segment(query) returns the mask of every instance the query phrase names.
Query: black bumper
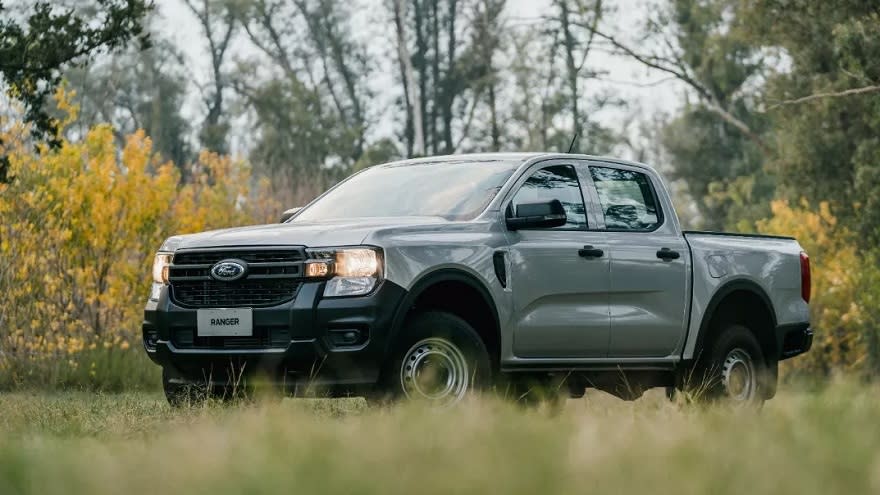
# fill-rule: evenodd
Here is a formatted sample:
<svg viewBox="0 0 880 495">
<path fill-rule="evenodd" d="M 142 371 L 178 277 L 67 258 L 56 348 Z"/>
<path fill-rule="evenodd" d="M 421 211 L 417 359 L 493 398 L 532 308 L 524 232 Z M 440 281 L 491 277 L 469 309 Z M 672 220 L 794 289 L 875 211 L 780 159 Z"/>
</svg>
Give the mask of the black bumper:
<svg viewBox="0 0 880 495">
<path fill-rule="evenodd" d="M 813 340 L 813 332 L 808 323 L 781 325 L 777 327 L 776 333 L 778 349 L 780 349 L 779 360 L 787 359 L 804 353 L 810 350 Z"/>
<path fill-rule="evenodd" d="M 163 289 L 158 301 L 150 301 L 144 311 L 143 334 L 144 347 L 150 358 L 172 376 L 185 381 L 226 383 L 231 375 L 258 376 L 292 387 L 314 385 L 345 393 L 376 383 L 387 351 L 395 315 L 406 292 L 402 287 L 386 280 L 371 294 L 363 297 L 322 298 L 324 284 L 320 282 L 305 283 L 300 287 L 294 300 L 276 306 L 253 309 L 254 338 L 245 340 L 214 338 L 200 338 L 196 336 L 197 309 L 182 307 L 170 298 L 169 289 Z M 354 332 L 359 337 L 353 342 L 347 340 Z"/>
</svg>

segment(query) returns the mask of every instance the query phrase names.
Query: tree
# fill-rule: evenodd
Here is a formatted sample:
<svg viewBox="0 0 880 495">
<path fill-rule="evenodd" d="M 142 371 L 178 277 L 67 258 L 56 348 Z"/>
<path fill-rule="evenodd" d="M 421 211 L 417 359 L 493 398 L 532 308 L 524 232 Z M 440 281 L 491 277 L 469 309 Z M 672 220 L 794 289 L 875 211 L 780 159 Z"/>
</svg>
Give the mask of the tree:
<svg viewBox="0 0 880 495">
<path fill-rule="evenodd" d="M 284 174 L 291 180 L 298 174 L 335 177 L 340 171 L 329 173 L 327 169 L 338 168 L 345 170 L 357 163 L 367 147 L 366 134 L 370 124 L 368 102 L 371 95 L 367 86 L 369 69 L 365 46 L 355 40 L 350 22 L 352 7 L 327 0 L 252 0 L 239 12 L 239 20 L 252 43 L 261 51 L 265 58 L 258 63 L 240 63 L 234 82 L 260 132 L 252 156 L 256 164 L 273 174 Z"/>
<path fill-rule="evenodd" d="M 880 67 L 876 62 L 880 57 L 880 12 L 875 1 L 846 0 L 830 3 L 817 0 L 743 0 L 740 13 L 745 28 L 755 43 L 770 49 L 781 50 L 790 61 L 787 70 L 770 72 L 764 89 L 767 113 L 773 124 L 775 144 L 779 151 L 770 164 L 778 171 L 782 195 L 793 200 L 808 198 L 812 201 L 828 200 L 839 220 L 859 234 L 855 237 L 863 248 L 876 246 L 880 239 L 880 138 L 880 93 L 873 88 L 880 84 Z"/>
<path fill-rule="evenodd" d="M 554 51 L 547 47 L 548 38 L 546 34 L 528 25 L 524 26 L 520 25 L 523 29 L 519 29 L 508 34 L 512 48 L 510 55 L 511 63 L 508 68 L 513 82 L 514 91 L 509 106 L 509 124 L 508 139 L 514 148 L 525 151 L 544 151 L 567 146 L 566 140 L 571 141 L 571 130 L 558 127 L 557 123 L 567 104 L 567 98 L 563 89 L 558 87 L 558 79 L 555 66 L 552 62 Z M 549 38 L 552 47 L 555 42 L 553 38 Z"/>
<path fill-rule="evenodd" d="M 724 58 L 707 51 L 691 50 L 688 45 L 705 46 L 705 42 L 717 36 L 724 38 L 731 25 L 730 18 L 735 15 L 733 10 L 736 0 L 711 0 L 704 2 L 693 0 L 670 0 L 669 8 L 659 8 L 659 15 L 649 19 L 645 31 L 640 37 L 641 44 L 652 48 L 636 48 L 636 43 L 629 43 L 609 33 L 604 26 L 592 25 L 584 26 L 609 45 L 616 53 L 636 61 L 648 68 L 670 76 L 685 84 L 697 97 L 701 105 L 744 134 L 766 153 L 771 151 L 760 132 L 755 130 L 732 111 L 729 101 L 723 101 L 718 93 L 720 87 L 711 83 L 712 72 L 718 70 L 713 62 L 724 62 Z M 761 67 L 761 60 L 757 57 L 750 60 L 748 65 Z M 735 49 L 728 55 L 741 57 L 740 47 L 730 46 Z M 729 41 L 737 40 L 734 35 Z"/>
<path fill-rule="evenodd" d="M 576 134 L 580 137 L 574 142 L 576 150 L 588 150 L 593 153 L 601 154 L 609 151 L 617 139 L 609 129 L 597 121 L 592 120 L 587 116 L 609 105 L 619 104 L 614 99 L 588 90 L 584 82 L 597 78 L 601 72 L 588 65 L 589 56 L 595 47 L 597 26 L 606 14 L 606 5 L 600 0 L 553 0 L 551 13 L 542 17 L 538 49 L 546 51 L 547 55 L 544 62 L 542 81 L 535 82 L 543 92 L 540 105 L 543 149 L 567 150 Z M 521 88 L 526 79 L 519 78 Z M 564 125 L 557 124 L 561 119 Z"/>
<path fill-rule="evenodd" d="M 759 96 L 754 88 L 766 66 L 760 50 L 739 27 L 736 11 L 737 0 L 670 0 L 667 4 L 653 13 L 636 37 L 641 44 L 608 34 L 611 29 L 596 24 L 586 27 L 616 53 L 639 63 L 651 70 L 674 78 L 687 89 L 687 98 L 682 112 L 663 125 L 659 135 L 673 165 L 672 178 L 683 180 L 691 197 L 697 202 L 702 227 L 712 229 L 733 228 L 738 221 L 745 220 L 749 225 L 769 213 L 768 202 L 774 191 L 773 176 L 764 170 L 764 163 L 774 152 L 766 137 L 767 121 L 758 111 Z"/>
<path fill-rule="evenodd" d="M 425 154 L 425 140 L 423 122 L 422 108 L 419 104 L 422 98 L 416 82 L 415 73 L 409 48 L 406 20 L 407 16 L 407 0 L 392 0 L 392 6 L 395 28 L 397 52 L 401 80 L 403 87 L 403 98 L 406 116 L 406 127 L 404 132 L 407 145 L 407 156 L 421 156 Z"/>
<path fill-rule="evenodd" d="M 185 165 L 194 158 L 190 141 L 191 128 L 188 121 L 181 113 L 186 94 L 187 81 L 181 62 L 182 56 L 171 43 L 152 33 L 153 46 L 146 50 L 130 49 L 98 61 L 91 66 L 74 68 L 64 73 L 70 87 L 76 94 L 76 102 L 80 107 L 78 118 L 67 130 L 68 136 L 73 137 L 72 133 L 82 136 L 91 128 L 100 123 L 111 123 L 118 142 L 123 145 L 125 137 L 142 128 L 153 141 L 153 148 L 163 159 L 172 161 L 186 171 Z"/>
<path fill-rule="evenodd" d="M 409 155 L 434 154 L 448 154 L 464 149 L 499 149 L 503 139 L 499 103 L 503 67 L 497 60 L 502 48 L 504 0 L 391 0 L 390 6 L 395 28 L 395 39 L 400 81 L 403 87 L 402 103 L 405 113 L 404 137 Z M 488 122 L 480 122 L 481 109 L 488 115 Z M 476 128 L 484 124 L 486 130 Z"/>
<path fill-rule="evenodd" d="M 25 120 L 32 124 L 32 133 L 35 138 L 44 138 L 54 147 L 60 145 L 57 121 L 50 116 L 46 105 L 48 97 L 53 94 L 61 81 L 62 69 L 69 64 L 84 63 L 87 58 L 101 51 L 116 49 L 132 39 L 138 39 L 142 47 L 148 46 L 148 37 L 140 21 L 152 6 L 149 0 L 96 0 L 98 8 L 95 16 L 89 18 L 73 8 L 58 8 L 50 2 L 38 1 L 24 19 L 11 16 L 0 19 L 0 78 L 6 85 L 7 97 L 22 102 L 25 112 Z M 0 159 L 0 181 L 7 180 L 8 161 L 4 154 Z M 0 0 L 0 14 L 8 10 Z"/>
<path fill-rule="evenodd" d="M 236 26 L 236 11 L 234 2 L 223 0 L 184 0 L 187 6 L 197 19 L 206 42 L 210 64 L 210 82 L 199 87 L 205 107 L 205 117 L 199 135 L 202 147 L 220 153 L 226 152 L 228 147 L 227 136 L 229 131 L 228 110 L 225 103 L 226 93 L 231 85 L 225 67 L 232 39 Z"/>
<path fill-rule="evenodd" d="M 472 7 L 472 38 L 469 51 L 462 56 L 461 63 L 468 80 L 472 80 L 471 85 L 476 95 L 485 95 L 485 104 L 488 113 L 487 138 L 477 140 L 488 143 L 488 151 L 500 151 L 502 138 L 502 121 L 499 106 L 501 79 L 501 69 L 496 59 L 501 50 L 502 34 L 504 30 L 502 15 L 507 0 L 481 0 Z M 475 96 L 471 111 L 469 112 L 462 138 L 468 134 L 475 107 L 480 99 Z"/>
</svg>

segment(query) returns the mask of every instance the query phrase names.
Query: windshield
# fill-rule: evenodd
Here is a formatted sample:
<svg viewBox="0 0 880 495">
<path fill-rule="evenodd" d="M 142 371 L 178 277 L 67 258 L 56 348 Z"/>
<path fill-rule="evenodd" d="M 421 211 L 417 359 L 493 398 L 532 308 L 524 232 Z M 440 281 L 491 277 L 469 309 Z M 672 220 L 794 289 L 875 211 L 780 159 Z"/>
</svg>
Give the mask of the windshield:
<svg viewBox="0 0 880 495">
<path fill-rule="evenodd" d="M 521 162 L 506 160 L 489 161 L 483 160 L 456 160 L 439 162 L 406 163 L 373 167 L 348 179 L 297 215 L 294 222 L 308 222 L 345 218 L 416 216 L 442 217 L 448 220 L 470 220 L 482 212 Z"/>
</svg>

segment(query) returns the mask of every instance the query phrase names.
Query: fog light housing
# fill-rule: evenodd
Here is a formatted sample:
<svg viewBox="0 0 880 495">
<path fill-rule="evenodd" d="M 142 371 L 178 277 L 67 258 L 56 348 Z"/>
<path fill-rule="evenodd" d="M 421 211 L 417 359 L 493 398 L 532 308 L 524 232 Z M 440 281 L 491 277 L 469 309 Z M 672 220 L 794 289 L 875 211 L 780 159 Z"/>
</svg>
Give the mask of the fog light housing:
<svg viewBox="0 0 880 495">
<path fill-rule="evenodd" d="M 158 333 L 156 329 L 146 326 L 142 327 L 143 338 L 143 342 L 145 347 L 148 351 L 153 351 L 156 349 L 158 341 Z"/>
<path fill-rule="evenodd" d="M 356 328 L 348 328 L 344 329 L 333 329 L 329 330 L 329 335 L 331 343 L 335 346 L 342 347 L 354 346 L 363 344 L 366 340 L 366 332 Z"/>
</svg>

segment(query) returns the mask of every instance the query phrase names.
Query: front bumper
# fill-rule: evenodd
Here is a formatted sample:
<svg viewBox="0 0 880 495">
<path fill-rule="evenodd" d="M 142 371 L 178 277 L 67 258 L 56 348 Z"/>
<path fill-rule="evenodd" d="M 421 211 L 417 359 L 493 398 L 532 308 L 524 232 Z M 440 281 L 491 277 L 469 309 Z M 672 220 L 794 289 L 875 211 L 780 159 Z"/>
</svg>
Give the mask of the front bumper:
<svg viewBox="0 0 880 495">
<path fill-rule="evenodd" d="M 253 309 L 254 333 L 262 338 L 250 340 L 240 348 L 235 342 L 193 338 L 196 333 L 197 310 L 180 306 L 172 300 L 167 287 L 162 290 L 158 301 L 149 301 L 144 312 L 143 343 L 149 357 L 177 381 L 227 383 L 232 380 L 255 375 L 291 387 L 318 385 L 342 393 L 374 384 L 378 379 L 387 349 L 395 314 L 407 291 L 386 279 L 372 294 L 362 297 L 322 298 L 324 282 L 304 282 L 293 300 L 276 306 Z M 342 342 L 341 336 L 355 330 L 359 337 L 353 342 Z"/>
<path fill-rule="evenodd" d="M 804 353 L 810 350 L 813 340 L 813 332 L 808 323 L 780 325 L 776 329 L 777 344 L 779 351 L 779 360 L 787 359 Z"/>
</svg>

